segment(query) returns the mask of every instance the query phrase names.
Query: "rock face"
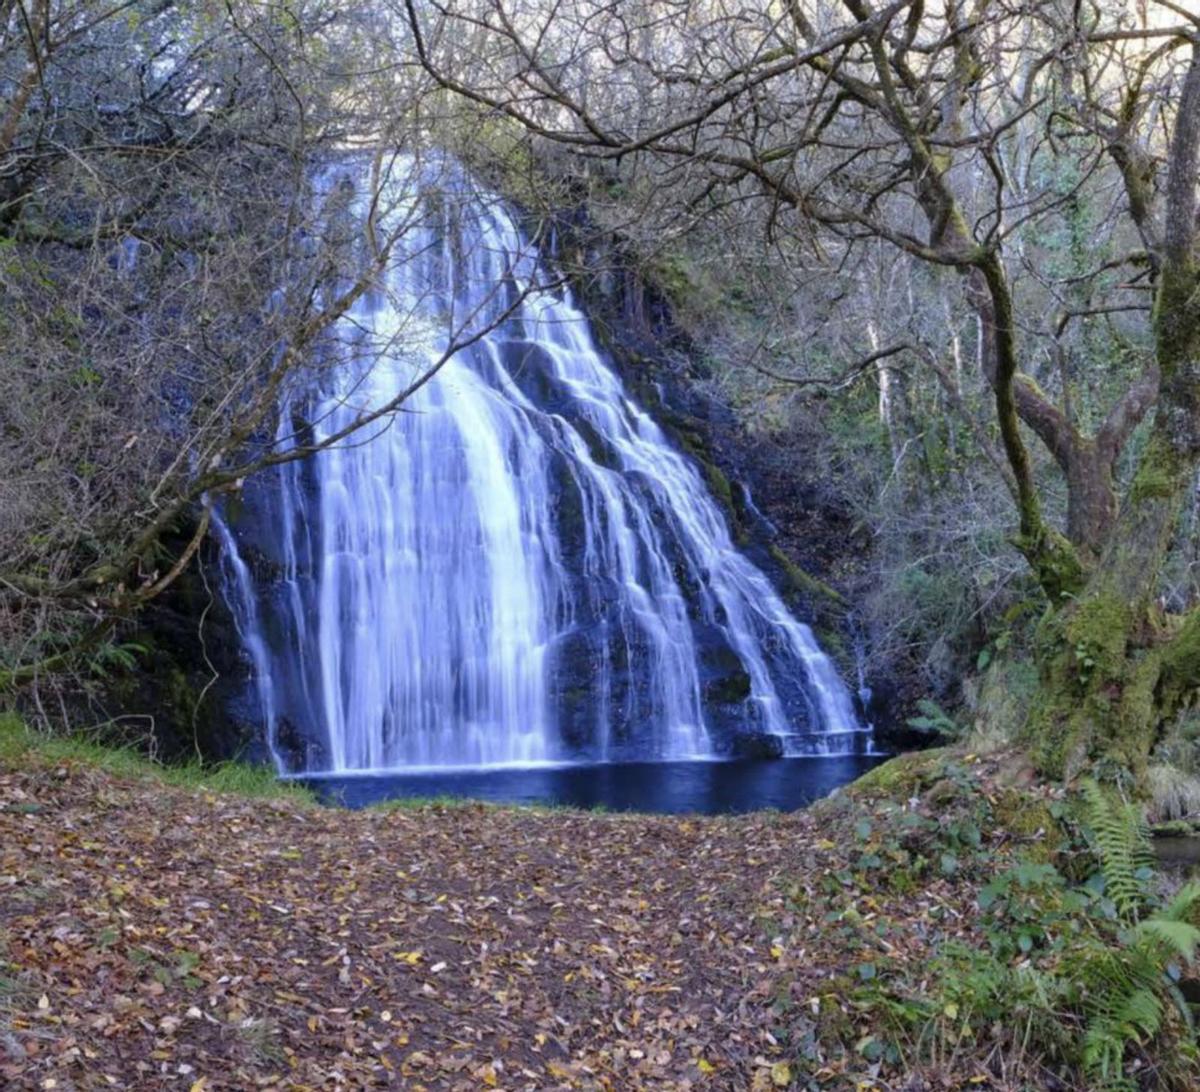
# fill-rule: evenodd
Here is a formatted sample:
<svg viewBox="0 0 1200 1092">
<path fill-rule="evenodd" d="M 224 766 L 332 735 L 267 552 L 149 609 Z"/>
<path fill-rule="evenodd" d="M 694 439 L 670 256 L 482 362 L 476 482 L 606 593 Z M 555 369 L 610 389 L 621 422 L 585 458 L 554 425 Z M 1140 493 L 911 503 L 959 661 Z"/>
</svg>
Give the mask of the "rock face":
<svg viewBox="0 0 1200 1092">
<path fill-rule="evenodd" d="M 784 743 L 780 736 L 757 734 L 740 734 L 732 739 L 730 753 L 732 757 L 751 759 L 776 759 L 784 756 Z"/>
<path fill-rule="evenodd" d="M 712 494 L 720 500 L 740 547 L 770 576 L 800 618 L 808 622 L 855 691 L 862 719 L 874 725 L 878 748 L 911 749 L 915 737 L 896 716 L 911 703 L 908 679 L 860 677 L 862 637 L 853 610 L 853 589 L 863 578 L 864 561 L 871 550 L 871 537 L 830 482 L 812 473 L 802 437 L 749 436 L 732 409 L 709 391 L 703 355 L 674 321 L 668 297 L 638 265 L 620 239 L 597 229 L 580 206 L 554 223 L 560 258 L 588 312 L 594 328 L 627 385 L 679 445 L 702 465 Z"/>
<path fill-rule="evenodd" d="M 165 760 L 187 759 L 269 761 L 261 735 L 258 703 L 236 622 L 222 593 L 219 552 L 209 542 L 169 591 L 151 603 L 122 638 L 140 646 L 137 669 L 127 675 L 112 677 L 98 698 L 99 709 L 91 708 L 91 717 L 112 718 L 121 742 L 134 744 Z M 180 533 L 181 542 L 191 538 L 190 529 Z"/>
</svg>

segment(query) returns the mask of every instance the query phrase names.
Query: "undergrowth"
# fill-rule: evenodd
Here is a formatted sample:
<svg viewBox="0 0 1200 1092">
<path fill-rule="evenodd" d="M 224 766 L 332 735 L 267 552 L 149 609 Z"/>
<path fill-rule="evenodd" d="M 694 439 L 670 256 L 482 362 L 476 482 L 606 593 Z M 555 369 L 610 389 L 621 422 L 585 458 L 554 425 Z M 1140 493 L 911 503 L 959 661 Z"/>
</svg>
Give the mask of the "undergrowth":
<svg viewBox="0 0 1200 1092">
<path fill-rule="evenodd" d="M 271 768 L 236 762 L 161 764 L 130 747 L 116 746 L 85 735 L 64 736 L 33 731 L 14 715 L 0 712 L 0 764 L 19 767 L 33 763 L 78 763 L 122 777 L 151 779 L 161 783 L 193 790 L 305 804 L 315 802 L 315 796 L 306 787 L 280 780 Z"/>
<path fill-rule="evenodd" d="M 1200 1088 L 1200 1056 L 1189 998 L 1200 993 L 1195 959 L 1200 936 L 1200 884 L 1188 883 L 1174 891 L 1155 871 L 1148 830 L 1139 809 L 1092 782 L 1073 793 L 1040 797 L 986 783 L 957 758 L 946 756 L 905 801 L 856 800 L 839 814 L 846 829 L 830 868 L 803 898 L 810 921 L 817 911 L 847 957 L 845 967 L 810 1000 L 810 1012 L 780 1012 L 810 1072 L 829 1064 L 876 1079 L 919 1069 L 952 1071 L 966 1059 L 987 1060 L 977 1079 L 1000 1087 L 1116 1090 Z M 914 920 L 928 947 L 911 949 Z M 975 915 L 966 918 L 952 908 L 973 900 Z"/>
</svg>

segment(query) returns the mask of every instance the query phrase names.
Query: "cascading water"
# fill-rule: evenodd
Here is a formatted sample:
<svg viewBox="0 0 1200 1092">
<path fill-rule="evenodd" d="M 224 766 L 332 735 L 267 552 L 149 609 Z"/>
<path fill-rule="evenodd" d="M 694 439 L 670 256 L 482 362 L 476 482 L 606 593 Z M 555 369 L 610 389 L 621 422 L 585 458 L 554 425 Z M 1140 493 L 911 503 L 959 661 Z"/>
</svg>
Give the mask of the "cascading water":
<svg viewBox="0 0 1200 1092">
<path fill-rule="evenodd" d="M 341 771 L 576 760 L 675 759 L 736 752 L 740 739 L 779 737 L 787 754 L 845 753 L 869 749 L 870 732 L 858 723 L 848 691 L 807 627 L 793 617 L 765 575 L 735 547 L 723 516 L 694 465 L 632 400 L 594 343 L 585 317 L 547 271 L 503 205 L 457 174 L 453 185 L 405 204 L 413 221 L 387 274 L 385 290 L 364 296 L 340 323 L 337 376 L 284 416 L 278 443 L 330 436 L 361 410 L 396 396 L 443 354 L 454 322 L 484 334 L 454 355 L 386 424 L 249 486 L 242 511 L 219 528 L 228 556 L 226 583 L 256 676 L 259 704 L 273 752 L 284 771 Z M 365 172 L 343 165 L 334 184 L 365 186 Z"/>
</svg>

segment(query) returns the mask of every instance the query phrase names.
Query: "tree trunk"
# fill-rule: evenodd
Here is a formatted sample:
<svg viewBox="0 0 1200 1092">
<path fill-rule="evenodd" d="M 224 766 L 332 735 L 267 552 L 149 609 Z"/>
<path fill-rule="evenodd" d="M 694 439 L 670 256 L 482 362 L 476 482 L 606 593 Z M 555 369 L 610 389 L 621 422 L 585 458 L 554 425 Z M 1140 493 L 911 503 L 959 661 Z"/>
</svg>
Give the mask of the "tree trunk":
<svg viewBox="0 0 1200 1092">
<path fill-rule="evenodd" d="M 1200 611 L 1173 622 L 1163 616 L 1155 601 L 1161 571 L 1200 457 L 1200 311 L 1195 301 L 1200 292 L 1200 277 L 1190 274 L 1190 294 L 1164 283 L 1160 290 L 1159 359 L 1165 378 L 1152 433 L 1108 546 L 1078 599 L 1051 610 L 1041 627 L 1038 652 L 1043 674 L 1027 733 L 1046 773 L 1069 776 L 1095 761 L 1107 761 L 1138 776 L 1162 728 L 1198 683 Z M 1103 499 L 1103 488 L 1093 494 Z"/>
<path fill-rule="evenodd" d="M 1050 612 L 1040 628 L 1042 677 L 1027 731 L 1036 755 L 1045 772 L 1069 775 L 1097 761 L 1139 777 L 1162 728 L 1200 683 L 1200 611 L 1172 623 L 1155 605 L 1162 568 L 1200 458 L 1200 258 L 1197 254 L 1196 194 L 1200 171 L 1200 45 L 1196 46 L 1184 84 L 1169 156 L 1168 195 L 1161 273 L 1155 300 L 1156 357 L 1161 378 L 1153 427 L 1115 530 L 1079 598 Z"/>
<path fill-rule="evenodd" d="M 1113 478 L 1113 460 L 1092 438 L 1076 435 L 1065 468 L 1068 492 L 1067 533 L 1071 542 L 1088 555 L 1095 558 L 1113 527 L 1118 507 Z"/>
</svg>

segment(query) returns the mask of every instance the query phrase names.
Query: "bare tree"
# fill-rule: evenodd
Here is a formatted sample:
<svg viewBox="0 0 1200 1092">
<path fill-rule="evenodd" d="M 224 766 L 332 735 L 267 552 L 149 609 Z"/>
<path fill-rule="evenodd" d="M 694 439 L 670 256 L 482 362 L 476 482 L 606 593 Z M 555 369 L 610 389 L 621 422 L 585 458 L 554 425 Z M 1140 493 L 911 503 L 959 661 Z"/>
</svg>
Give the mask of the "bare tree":
<svg viewBox="0 0 1200 1092">
<path fill-rule="evenodd" d="M 1180 4 L 1157 0 L 1138 13 L 1119 5 L 1042 0 L 1024 5 L 954 0 L 935 9 L 917 0 L 794 0 L 773 9 L 729 1 L 672 0 L 633 7 L 582 0 L 546 7 L 513 0 L 404 0 L 414 49 L 428 73 L 460 99 L 656 191 L 678 216 L 699 218 L 738 203 L 754 209 L 766 240 L 789 239 L 792 262 L 803 266 L 806 248 L 843 267 L 864 247 L 885 243 L 919 264 L 955 272 L 977 327 L 977 364 L 992 393 L 1004 469 L 1015 499 L 1020 548 L 1052 609 L 1043 626 L 1042 688 L 1029 726 L 1046 768 L 1060 771 L 1106 754 L 1138 770 L 1158 732 L 1196 685 L 1199 615 L 1165 619 L 1157 603 L 1160 573 L 1200 452 L 1200 399 L 1196 197 L 1200 94 L 1200 18 Z M 1152 349 L 1086 425 L 1071 402 L 1069 381 L 1053 396 L 1032 374 L 1040 358 L 1070 374 L 1071 329 L 1096 316 L 1112 316 Z M 1097 209 L 1105 245 L 1087 267 L 1056 277 L 1036 266 L 1037 233 L 1056 227 L 1082 201 Z M 1065 527 L 1048 516 L 1027 434 L 1034 434 L 1062 473 L 1068 497 Z M 872 368 L 902 352 L 937 362 L 929 348 L 902 331 L 879 331 L 859 352 Z M 1117 498 L 1117 469 L 1135 429 L 1152 413 L 1149 435 L 1121 504 Z M 473 42 L 474 54 L 464 62 L 461 42 Z"/>
<path fill-rule="evenodd" d="M 7 391 L 0 409 L 0 690 L 66 667 L 174 581 L 196 554 L 208 529 L 212 506 L 255 472 L 315 454 L 387 419 L 459 349 L 497 322 L 495 313 L 443 313 L 436 353 L 411 354 L 429 318 L 424 300 L 393 299 L 401 325 L 386 340 L 368 341 L 343 320 L 364 296 L 388 293 L 387 268 L 409 258 L 406 239 L 464 193 L 449 159 L 422 156 L 421 98 L 432 86 L 420 69 L 396 73 L 379 63 L 380 22 L 370 8 L 225 4 L 215 10 L 168 3 L 44 2 L 0 5 L 0 348 Z M 412 381 L 392 394 L 356 399 L 353 420 L 318 441 L 280 426 L 329 376 L 346 368 L 342 336 L 352 337 L 355 367 L 368 371 L 379 359 L 412 358 Z"/>
</svg>

